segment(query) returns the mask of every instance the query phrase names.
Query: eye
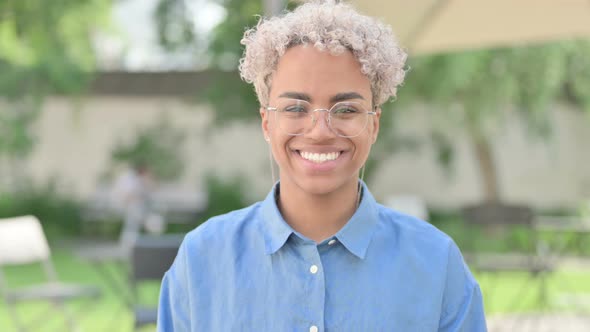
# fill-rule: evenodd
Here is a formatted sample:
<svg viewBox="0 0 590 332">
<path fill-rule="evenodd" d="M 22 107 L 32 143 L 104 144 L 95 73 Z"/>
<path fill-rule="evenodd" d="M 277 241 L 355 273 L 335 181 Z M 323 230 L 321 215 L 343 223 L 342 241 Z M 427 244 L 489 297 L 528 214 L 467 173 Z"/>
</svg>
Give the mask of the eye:
<svg viewBox="0 0 590 332">
<path fill-rule="evenodd" d="M 289 113 L 303 113 L 307 112 L 307 110 L 305 106 L 301 105 L 290 105 L 283 108 L 283 111 Z"/>
<path fill-rule="evenodd" d="M 337 105 L 331 112 L 335 115 L 352 115 L 360 112 L 360 109 L 354 105 L 347 104 L 343 104 L 341 105 Z"/>
</svg>

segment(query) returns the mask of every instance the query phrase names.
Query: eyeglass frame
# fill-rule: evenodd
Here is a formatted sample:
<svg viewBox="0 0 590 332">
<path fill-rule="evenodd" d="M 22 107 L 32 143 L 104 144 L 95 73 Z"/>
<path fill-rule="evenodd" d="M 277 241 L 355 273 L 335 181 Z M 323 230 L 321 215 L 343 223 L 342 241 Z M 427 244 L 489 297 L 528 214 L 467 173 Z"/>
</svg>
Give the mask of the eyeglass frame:
<svg viewBox="0 0 590 332">
<path fill-rule="evenodd" d="M 312 129 L 317 120 L 312 114 L 316 112 L 322 111 L 327 112 L 328 116 L 326 121 L 329 129 L 335 134 L 340 137 L 347 138 L 352 138 L 356 137 L 360 135 L 364 132 L 367 127 L 368 123 L 368 116 L 366 122 L 362 130 L 360 130 L 358 134 L 350 136 L 346 136 L 338 134 L 332 127 L 331 121 L 332 117 L 332 110 L 336 106 L 340 104 L 351 103 L 359 104 L 361 106 L 362 110 L 366 112 L 367 116 L 373 115 L 377 115 L 378 106 L 373 107 L 374 111 L 368 111 L 357 102 L 341 101 L 336 103 L 329 109 L 324 108 L 320 108 L 314 109 L 309 112 L 309 115 L 312 119 Z M 276 107 L 267 106 L 263 108 L 267 111 L 275 111 L 275 121 L 278 112 L 282 112 Z M 298 134 L 292 134 L 288 133 L 283 129 L 279 126 L 285 135 L 294 136 L 301 136 L 305 134 L 305 132 Z M 305 100 L 300 99 L 288 98 L 291 100 L 301 102 L 305 102 L 311 106 L 311 103 Z"/>
</svg>

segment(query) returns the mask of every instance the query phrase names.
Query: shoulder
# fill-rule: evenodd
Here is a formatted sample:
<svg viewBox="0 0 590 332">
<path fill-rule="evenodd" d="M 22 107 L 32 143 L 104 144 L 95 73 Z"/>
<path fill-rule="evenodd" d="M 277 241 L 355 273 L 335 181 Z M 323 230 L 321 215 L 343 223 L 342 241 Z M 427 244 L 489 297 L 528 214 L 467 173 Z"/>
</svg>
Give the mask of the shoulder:
<svg viewBox="0 0 590 332">
<path fill-rule="evenodd" d="M 391 243 L 388 247 L 401 254 L 407 263 L 418 269 L 439 275 L 446 275 L 445 282 L 455 285 L 457 291 L 461 288 L 471 289 L 476 286 L 476 282 L 471 274 L 457 245 L 452 238 L 428 222 L 386 207 L 379 204 L 380 233 L 378 233 L 382 243 Z"/>
<path fill-rule="evenodd" d="M 264 253 L 264 239 L 260 231 L 261 218 L 259 217 L 260 203 L 256 203 L 248 207 L 211 218 L 186 235 L 181 245 L 172 270 L 177 274 L 183 275 L 184 282 L 199 290 L 202 285 L 213 285 L 220 276 L 228 274 L 227 268 L 232 266 L 229 262 L 251 262 L 261 259 Z"/>
<path fill-rule="evenodd" d="M 224 243 L 237 240 L 236 238 L 252 232 L 258 229 L 258 220 L 257 216 L 262 202 L 258 202 L 242 209 L 232 211 L 228 213 L 216 216 L 209 219 L 187 234 L 184 240 L 184 245 L 191 247 L 198 246 L 211 246 L 221 241 Z"/>
<path fill-rule="evenodd" d="M 379 216 L 379 228 L 375 236 L 381 248 L 385 248 L 390 253 L 394 253 L 394 255 L 422 271 L 433 272 L 440 274 L 446 273 L 448 268 L 456 267 L 456 264 L 451 264 L 450 261 L 455 261 L 462 264 L 463 259 L 457 246 L 452 238 L 428 222 L 395 210 L 380 205 L 378 206 Z"/>
<path fill-rule="evenodd" d="M 436 247 L 440 249 L 449 247 L 454 245 L 453 240 L 446 234 L 428 222 L 415 217 L 392 209 L 377 203 L 380 226 L 386 231 L 399 240 L 414 243 L 419 246 Z"/>
</svg>

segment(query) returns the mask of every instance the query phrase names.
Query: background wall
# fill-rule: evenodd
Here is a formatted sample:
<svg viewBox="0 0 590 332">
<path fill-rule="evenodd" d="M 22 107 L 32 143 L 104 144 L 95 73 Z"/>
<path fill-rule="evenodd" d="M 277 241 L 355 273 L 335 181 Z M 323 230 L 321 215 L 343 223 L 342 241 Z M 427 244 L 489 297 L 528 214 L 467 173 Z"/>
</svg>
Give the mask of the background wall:
<svg viewBox="0 0 590 332">
<path fill-rule="evenodd" d="M 38 143 L 27 166 L 34 179 L 41 181 L 57 175 L 70 190 L 86 198 L 94 191 L 100 174 L 106 170 L 110 161 L 110 152 L 118 140 L 130 140 L 138 128 L 149 126 L 167 115 L 175 127 L 182 128 L 187 132 L 185 147 L 186 170 L 177 185 L 186 189 L 201 187 L 204 174 L 210 171 L 223 176 L 230 176 L 237 173 L 246 176 L 249 184 L 248 200 L 253 201 L 263 198 L 271 185 L 267 146 L 263 139 L 258 123 L 234 124 L 208 132 L 214 111 L 204 105 L 195 105 L 177 97 L 113 96 L 95 96 L 78 103 L 59 97 L 49 98 L 36 125 Z M 553 114 L 554 132 L 553 137 L 545 141 L 529 137 L 516 119 L 497 132 L 494 144 L 500 174 L 501 190 L 506 200 L 524 202 L 545 208 L 568 206 L 590 196 L 590 148 L 590 120 L 580 113 L 559 105 Z M 381 199 L 393 194 L 414 194 L 423 197 L 430 206 L 450 208 L 479 200 L 481 191 L 475 162 L 466 139 L 458 132 L 454 143 L 457 149 L 454 170 L 449 177 L 435 160 L 432 146 L 426 144 L 416 152 L 404 151 L 392 155 L 376 172 L 370 185 L 374 194 Z M 402 132 L 425 138 L 431 123 L 422 105 L 397 117 Z"/>
</svg>

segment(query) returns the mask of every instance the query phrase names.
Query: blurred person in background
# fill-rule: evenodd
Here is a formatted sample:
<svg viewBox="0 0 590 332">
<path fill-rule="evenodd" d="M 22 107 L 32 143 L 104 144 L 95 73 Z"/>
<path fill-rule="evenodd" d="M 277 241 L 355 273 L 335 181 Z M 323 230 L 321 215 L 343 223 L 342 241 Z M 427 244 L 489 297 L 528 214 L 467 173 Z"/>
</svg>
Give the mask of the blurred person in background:
<svg viewBox="0 0 590 332">
<path fill-rule="evenodd" d="M 131 206 L 138 207 L 138 208 L 146 205 L 149 200 L 150 191 L 153 186 L 153 181 L 146 163 L 137 162 L 134 163 L 116 179 L 113 189 L 113 204 L 124 210 Z"/>
<path fill-rule="evenodd" d="M 128 250 L 144 227 L 150 233 L 163 233 L 165 226 L 164 219 L 154 209 L 153 195 L 155 183 L 146 163 L 139 162 L 135 162 L 124 172 L 115 181 L 112 194 L 113 204 L 122 213 L 124 217 L 121 242 Z"/>
<path fill-rule="evenodd" d="M 362 179 L 363 168 L 379 131 L 380 105 L 393 96 L 404 79 L 406 55 L 397 42 L 390 28 L 372 18 L 361 15 L 347 4 L 315 1 L 304 4 L 283 16 L 260 20 L 256 27 L 246 32 L 242 41 L 246 48 L 240 64 L 241 77 L 254 85 L 261 107 L 262 131 L 274 162 L 278 165 L 279 180 L 265 199 L 249 207 L 210 219 L 186 236 L 174 263 L 162 281 L 158 314 L 158 331 L 458 331 L 473 332 L 486 331 L 481 291 L 453 240 L 425 221 L 389 209 L 377 203 Z"/>
</svg>

